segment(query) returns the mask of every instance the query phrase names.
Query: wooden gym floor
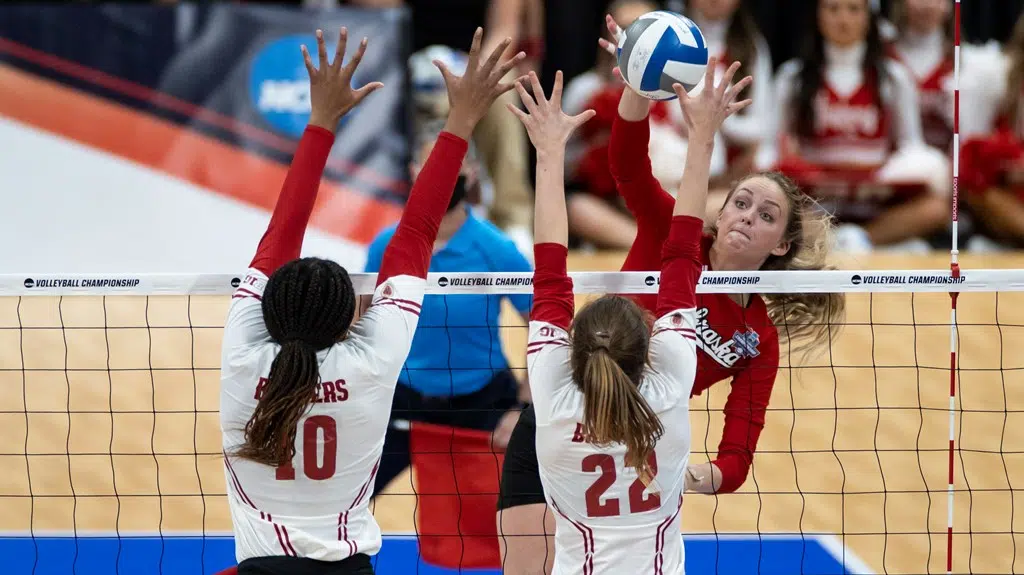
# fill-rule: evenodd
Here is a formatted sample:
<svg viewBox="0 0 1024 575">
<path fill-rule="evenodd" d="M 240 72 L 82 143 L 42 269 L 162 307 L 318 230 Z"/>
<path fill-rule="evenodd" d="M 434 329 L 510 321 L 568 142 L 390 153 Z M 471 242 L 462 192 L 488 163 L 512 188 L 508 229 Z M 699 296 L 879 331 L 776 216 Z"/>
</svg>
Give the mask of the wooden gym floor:
<svg viewBox="0 0 1024 575">
<path fill-rule="evenodd" d="M 228 532 L 230 523 L 224 492 L 217 410 L 220 331 L 229 297 L 78 297 L 0 298 L 0 509 L 0 532 Z M 687 496 L 684 509 L 684 532 L 834 533 L 876 572 L 912 573 L 945 571 L 949 373 L 949 297 L 945 294 L 849 296 L 847 324 L 830 353 L 794 370 L 785 356 L 751 477 L 739 493 L 721 497 Z M 1016 558 L 1024 516 L 1024 492 L 1013 487 L 1024 475 L 1024 294 L 962 294 L 959 304 L 960 374 L 958 396 L 954 572 L 1024 572 L 1024 554 Z M 695 461 L 717 447 L 727 384 L 692 402 Z M 375 513 L 385 532 L 413 532 L 413 485 L 404 474 L 376 502 Z M 948 254 L 924 258 L 877 255 L 841 262 L 846 269 L 948 269 Z M 1024 268 L 1024 255 L 963 257 L 964 268 Z M 522 367 L 525 332 L 510 317 L 504 337 L 512 364 Z M 576 270 L 618 269 L 621 255 L 575 256 L 569 267 Z"/>
</svg>

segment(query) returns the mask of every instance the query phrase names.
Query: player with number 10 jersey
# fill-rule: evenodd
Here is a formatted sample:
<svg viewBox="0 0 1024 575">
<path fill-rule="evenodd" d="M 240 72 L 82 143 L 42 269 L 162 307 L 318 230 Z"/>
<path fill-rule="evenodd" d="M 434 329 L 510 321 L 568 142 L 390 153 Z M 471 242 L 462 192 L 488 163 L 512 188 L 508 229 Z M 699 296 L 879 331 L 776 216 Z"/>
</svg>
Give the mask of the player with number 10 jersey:
<svg viewBox="0 0 1024 575">
<path fill-rule="evenodd" d="M 347 34 L 343 27 L 334 63 L 328 63 L 322 35 L 318 32 L 319 71 L 304 52 L 311 83 L 312 112 L 267 229 L 246 276 L 233 295 L 223 336 L 221 379 L 221 421 L 228 500 L 233 522 L 239 575 L 373 574 L 369 556 L 379 551 L 383 538 L 369 506 L 398 375 L 408 356 L 426 286 L 425 281 L 440 221 L 448 206 L 473 129 L 493 101 L 512 86 L 499 81 L 525 54 L 498 63 L 510 40 L 502 41 L 485 63 L 478 58 L 483 30 L 477 30 L 464 77 L 456 77 L 440 64 L 452 104 L 448 121 L 412 188 L 405 211 L 384 254 L 370 308 L 353 324 L 356 294 L 346 271 L 334 262 L 318 258 L 299 258 L 303 237 L 316 200 L 319 183 L 341 117 L 380 83 L 351 90 L 351 76 L 366 47 L 365 38 L 352 62 L 341 66 Z"/>
</svg>

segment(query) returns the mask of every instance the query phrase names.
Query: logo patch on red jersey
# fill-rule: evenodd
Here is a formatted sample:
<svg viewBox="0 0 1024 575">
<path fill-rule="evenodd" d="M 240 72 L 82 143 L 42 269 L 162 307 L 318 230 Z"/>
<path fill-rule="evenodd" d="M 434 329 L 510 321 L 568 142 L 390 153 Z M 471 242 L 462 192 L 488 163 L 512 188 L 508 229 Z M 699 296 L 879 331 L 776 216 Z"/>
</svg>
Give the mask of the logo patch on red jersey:
<svg viewBox="0 0 1024 575">
<path fill-rule="evenodd" d="M 735 331 L 733 337 L 734 347 L 737 353 L 740 357 L 749 358 L 757 357 L 759 354 L 757 347 L 759 343 L 759 336 L 757 332 L 750 327 L 746 332 Z"/>
</svg>

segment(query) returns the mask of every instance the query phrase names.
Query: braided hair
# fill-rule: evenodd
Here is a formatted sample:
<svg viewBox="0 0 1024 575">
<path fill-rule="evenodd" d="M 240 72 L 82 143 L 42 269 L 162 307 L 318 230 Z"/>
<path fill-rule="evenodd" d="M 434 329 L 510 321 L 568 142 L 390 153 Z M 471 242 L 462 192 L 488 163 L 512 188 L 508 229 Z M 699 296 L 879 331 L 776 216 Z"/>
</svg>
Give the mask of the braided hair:
<svg viewBox="0 0 1024 575">
<path fill-rule="evenodd" d="M 317 386 L 320 382 L 317 352 L 343 339 L 354 317 L 356 298 L 352 283 L 345 269 L 333 261 L 316 258 L 303 258 L 291 261 L 274 272 L 269 279 L 262 300 L 262 312 L 269 335 L 282 346 L 272 363 L 269 376 L 253 414 L 245 427 L 245 441 L 236 454 L 240 457 L 275 467 L 290 460 L 295 454 L 295 441 L 298 422 L 315 399 Z"/>
</svg>

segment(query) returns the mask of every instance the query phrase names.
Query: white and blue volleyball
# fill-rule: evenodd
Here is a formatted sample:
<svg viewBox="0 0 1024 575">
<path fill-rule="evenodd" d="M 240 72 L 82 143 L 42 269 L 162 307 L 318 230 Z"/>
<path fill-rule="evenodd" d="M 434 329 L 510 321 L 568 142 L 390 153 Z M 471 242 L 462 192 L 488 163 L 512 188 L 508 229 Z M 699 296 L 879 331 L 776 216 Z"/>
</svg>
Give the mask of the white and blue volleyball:
<svg viewBox="0 0 1024 575">
<path fill-rule="evenodd" d="M 626 29 L 618 44 L 618 65 L 625 81 L 638 93 L 652 100 L 670 100 L 677 97 L 672 88 L 673 84 L 680 83 L 689 93 L 703 80 L 709 57 L 704 37 L 696 24 L 682 15 L 668 11 L 654 11 L 641 16 Z"/>
</svg>

